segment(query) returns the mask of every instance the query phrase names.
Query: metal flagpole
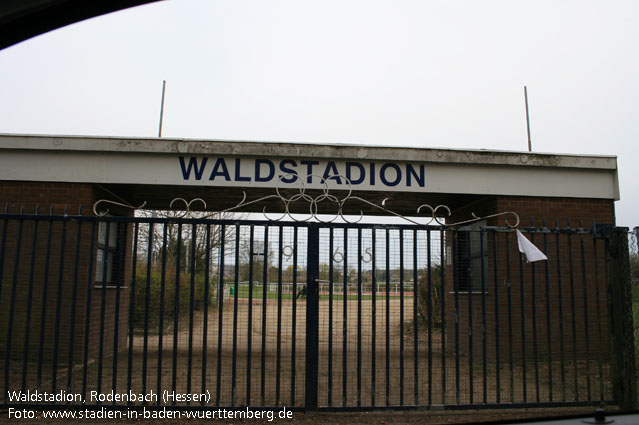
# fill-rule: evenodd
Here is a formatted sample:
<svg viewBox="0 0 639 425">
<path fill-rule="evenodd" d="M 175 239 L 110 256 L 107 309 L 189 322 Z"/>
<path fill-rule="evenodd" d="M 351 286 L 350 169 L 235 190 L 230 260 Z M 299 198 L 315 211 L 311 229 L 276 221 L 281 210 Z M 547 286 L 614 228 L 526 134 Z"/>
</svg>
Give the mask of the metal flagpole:
<svg viewBox="0 0 639 425">
<path fill-rule="evenodd" d="M 163 114 L 165 96 L 166 80 L 163 80 L 162 90 L 161 105 L 160 116 L 158 137 L 161 138 L 162 136 Z"/>
<path fill-rule="evenodd" d="M 530 152 L 532 151 L 531 140 L 530 127 L 529 114 L 528 99 L 527 92 L 527 88 L 525 85 L 524 88 L 525 101 L 526 115 L 527 130 L 528 140 L 528 151 Z"/>
</svg>

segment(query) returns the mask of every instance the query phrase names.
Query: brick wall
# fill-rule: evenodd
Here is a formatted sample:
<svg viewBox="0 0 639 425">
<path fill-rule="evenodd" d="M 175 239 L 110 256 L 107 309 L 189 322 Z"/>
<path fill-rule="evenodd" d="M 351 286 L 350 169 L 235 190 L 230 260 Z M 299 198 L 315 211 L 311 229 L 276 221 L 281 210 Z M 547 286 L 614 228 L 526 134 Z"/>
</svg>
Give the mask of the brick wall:
<svg viewBox="0 0 639 425">
<path fill-rule="evenodd" d="M 26 182 L 0 181 L 0 207 L 3 211 L 8 204 L 9 211 L 18 212 L 22 206 L 27 214 L 35 212 L 35 208 L 39 205 L 41 214 L 48 214 L 52 205 L 55 213 L 63 213 L 66 205 L 70 214 L 76 214 L 80 206 L 88 213 L 96 199 L 97 192 L 93 184 L 77 183 L 60 183 Z"/>
<path fill-rule="evenodd" d="M 95 274 L 97 223 L 77 220 L 66 221 L 45 219 L 53 211 L 54 216 L 63 215 L 66 210 L 69 215 L 77 215 L 82 205 L 82 215 L 93 215 L 91 208 L 96 200 L 106 196 L 99 188 L 90 184 L 21 182 L 1 181 L 0 186 L 0 208 L 14 214 L 34 214 L 37 206 L 43 219 L 12 220 L 0 221 L 0 251 L 0 275 L 2 282 L 0 297 L 0 351 L 6 354 L 8 333 L 11 333 L 11 356 L 17 366 L 24 362 L 35 363 L 41 359 L 44 364 L 43 380 L 51 370 L 45 366 L 57 357 L 60 367 L 67 364 L 71 355 L 74 363 L 82 362 L 86 347 L 89 359 L 96 359 L 100 346 L 100 320 L 104 295 L 104 326 L 102 334 L 104 356 L 112 355 L 115 346 L 114 331 L 118 328 L 117 350 L 126 348 L 128 330 L 128 288 L 131 275 L 131 230 L 126 228 L 123 258 L 123 288 L 119 292 L 119 318 L 115 316 L 117 289 L 102 289 L 94 285 Z M 89 306 L 90 318 L 87 327 L 86 314 Z M 121 210 L 120 215 L 131 213 Z"/>
<path fill-rule="evenodd" d="M 501 360 L 525 358 L 531 361 L 535 353 L 540 359 L 558 361 L 563 353 L 565 361 L 589 359 L 594 360 L 607 355 L 609 349 L 607 304 L 605 280 L 604 241 L 593 239 L 591 234 L 533 234 L 523 233 L 547 254 L 549 261 L 529 263 L 519 254 L 515 233 L 486 233 L 485 292 L 477 291 L 471 295 L 464 291 L 454 292 L 454 258 L 447 258 L 446 299 L 448 351 L 458 349 L 462 355 L 468 355 L 472 345 L 473 357 L 481 357 L 485 334 L 488 360 L 494 360 L 498 354 Z M 502 196 L 488 198 L 454 211 L 449 223 L 471 219 L 471 212 L 483 216 L 509 211 L 515 211 L 520 217 L 520 228 L 531 227 L 565 228 L 569 226 L 589 228 L 594 223 L 614 223 L 613 202 L 604 200 L 512 197 Z M 515 222 L 510 215 L 488 219 L 488 226 L 506 226 L 506 221 Z M 453 232 L 446 232 L 447 253 L 452 254 Z M 462 264 L 459 273 L 467 273 L 467 264 Z M 459 336 L 459 345 L 455 347 L 454 340 L 455 331 Z M 456 315 L 458 326 L 456 331 L 455 322 Z M 499 341 L 494 337 L 499 332 Z M 483 333 L 484 324 L 487 332 Z"/>
</svg>

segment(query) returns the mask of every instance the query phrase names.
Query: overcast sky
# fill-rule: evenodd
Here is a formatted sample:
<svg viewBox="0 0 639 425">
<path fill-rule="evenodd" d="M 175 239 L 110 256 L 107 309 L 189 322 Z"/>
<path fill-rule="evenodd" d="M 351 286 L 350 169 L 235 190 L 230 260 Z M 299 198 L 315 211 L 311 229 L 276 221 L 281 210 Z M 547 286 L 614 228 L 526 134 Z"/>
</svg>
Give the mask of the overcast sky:
<svg viewBox="0 0 639 425">
<path fill-rule="evenodd" d="M 167 80 L 163 137 L 229 139 L 509 150 L 527 150 L 523 86 L 528 85 L 533 148 L 537 152 L 618 155 L 621 201 L 616 203 L 618 225 L 639 226 L 639 192 L 635 189 L 639 174 L 639 1 L 408 1 L 305 1 L 171 0 L 114 13 L 65 27 L 0 51 L 0 133 L 21 133 L 157 137 L 162 80 Z"/>
</svg>

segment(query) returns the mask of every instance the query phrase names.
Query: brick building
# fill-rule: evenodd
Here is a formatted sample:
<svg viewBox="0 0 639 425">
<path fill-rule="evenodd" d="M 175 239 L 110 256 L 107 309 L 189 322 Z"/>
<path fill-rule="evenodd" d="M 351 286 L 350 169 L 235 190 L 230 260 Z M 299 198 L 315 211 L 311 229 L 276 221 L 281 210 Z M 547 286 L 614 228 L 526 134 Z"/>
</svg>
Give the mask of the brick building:
<svg viewBox="0 0 639 425">
<path fill-rule="evenodd" d="M 438 149 L 218 141 L 10 135 L 0 135 L 0 208 L 10 214 L 40 214 L 93 215 L 92 206 L 102 198 L 128 205 L 165 209 L 174 198 L 205 200 L 207 210 L 220 211 L 241 203 L 243 190 L 251 200 L 271 194 L 276 190 L 297 191 L 319 197 L 323 192 L 366 199 L 367 203 L 343 202 L 341 214 L 384 215 L 382 205 L 398 214 L 414 218 L 420 205 L 447 205 L 452 215 L 443 218 L 448 224 L 507 212 L 518 214 L 521 228 L 591 228 L 594 223 L 615 224 L 614 201 L 619 199 L 616 157 Z M 107 230 L 91 223 L 46 221 L 21 227 L 7 219 L 0 226 L 2 241 L 0 311 L 0 335 L 13 334 L 11 354 L 22 356 L 26 340 L 42 338 L 46 356 L 77 357 L 86 351 L 94 357 L 98 343 L 119 350 L 127 346 L 127 315 L 115 311 L 127 305 L 131 266 L 131 225 L 110 229 L 117 245 L 100 246 L 98 235 Z M 548 264 L 522 265 L 513 234 L 498 234 L 497 246 L 490 231 L 473 248 L 470 233 L 455 242 L 453 232 L 445 232 L 447 271 L 445 281 L 446 327 L 448 335 L 455 335 L 455 316 L 458 328 L 466 330 L 456 349 L 464 354 L 482 345 L 482 328 L 497 328 L 514 335 L 499 347 L 494 340 L 487 341 L 489 356 L 509 352 L 508 340 L 515 345 L 513 356 L 524 353 L 538 340 L 557 341 L 584 354 L 585 327 L 574 327 L 574 317 L 599 327 L 599 334 L 607 332 L 606 312 L 595 299 L 606 296 L 602 270 L 603 245 L 578 235 L 564 237 L 547 249 Z M 105 270 L 98 257 L 108 250 L 125 250 L 120 276 L 110 277 L 104 290 L 99 283 Z M 513 223 L 513 215 L 499 215 L 469 226 L 502 227 Z M 603 340 L 587 340 L 592 355 L 606 350 Z M 131 216 L 134 209 L 109 206 L 111 215 Z M 86 320 L 86 313 L 99 317 L 105 311 L 105 329 L 98 329 L 100 320 Z M 544 249 L 543 232 L 526 234 Z M 330 203 L 316 203 L 317 213 L 332 213 Z M 266 206 L 274 211 L 283 207 L 280 200 L 266 200 Z M 483 258 L 473 266 L 471 258 L 480 244 Z M 36 251 L 17 249 L 22 240 L 38 247 Z M 307 212 L 309 207 L 290 204 L 290 213 Z M 244 211 L 262 211 L 265 203 L 248 206 Z M 32 304 L 25 298 L 30 290 L 40 295 Z M 465 281 L 466 289 L 450 290 Z M 27 316 L 33 327 L 28 336 Z M 197 202 L 191 208 L 200 208 L 205 204 Z M 495 267 L 494 255 L 502 259 Z"/>
</svg>

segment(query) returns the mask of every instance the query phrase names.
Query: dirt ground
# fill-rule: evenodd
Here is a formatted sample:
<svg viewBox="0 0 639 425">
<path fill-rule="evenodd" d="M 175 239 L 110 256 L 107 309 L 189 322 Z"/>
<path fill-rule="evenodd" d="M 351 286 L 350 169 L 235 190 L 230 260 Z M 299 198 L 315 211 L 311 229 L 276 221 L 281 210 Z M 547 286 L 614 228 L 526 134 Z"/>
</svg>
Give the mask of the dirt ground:
<svg viewBox="0 0 639 425">
<path fill-rule="evenodd" d="M 598 364 L 591 364 L 593 381 L 584 381 L 586 365 L 567 365 L 562 377 L 558 365 L 552 365 L 552 375 L 547 364 L 487 364 L 464 357 L 442 347 L 441 330 L 433 329 L 429 338 L 428 331 L 422 324 L 416 343 L 412 329 L 412 298 L 407 298 L 402 306 L 399 299 L 364 301 L 359 310 L 357 300 L 335 300 L 331 306 L 327 301 L 320 302 L 318 405 L 339 407 L 460 404 L 548 401 L 552 389 L 555 400 L 598 400 L 609 396 L 607 388 L 599 387 Z M 204 385 L 210 392 L 212 405 L 292 406 L 304 407 L 306 321 L 306 301 L 300 298 L 296 303 L 286 299 L 279 307 L 276 300 L 269 300 L 265 308 L 260 299 L 251 306 L 243 299 L 234 310 L 233 300 L 226 300 L 222 314 L 211 310 L 207 322 L 206 345 L 204 345 L 204 317 L 201 311 L 194 315 L 192 331 L 187 316 L 180 319 L 176 344 L 173 329 L 149 337 L 145 346 L 143 335 L 135 333 L 130 370 L 128 363 L 128 347 L 118 353 L 117 373 L 113 373 L 112 356 L 106 356 L 101 368 L 96 360 L 87 365 L 87 391 L 110 392 L 113 382 L 118 393 L 127 393 L 129 379 L 134 392 L 160 391 L 173 388 L 182 393 L 199 393 Z M 490 422 L 548 415 L 552 416 L 590 412 L 592 408 L 458 411 L 408 411 L 398 412 L 294 414 L 293 423 L 343 423 L 434 424 Z M 81 392 L 84 369 L 80 365 L 70 371 L 60 367 L 57 375 L 58 389 L 70 380 L 69 392 Z M 18 390 L 23 366 L 17 361 L 17 367 L 11 379 Z M 29 368 L 28 388 L 35 378 L 33 368 Z M 248 423 L 257 421 L 227 420 L 223 423 Z M 157 350 L 161 336 L 163 350 Z M 168 424 L 188 422 L 160 421 Z M 49 380 L 42 384 L 46 391 Z M 5 412 L 0 419 L 7 419 Z M 376 320 L 372 320 L 374 308 Z"/>
</svg>

